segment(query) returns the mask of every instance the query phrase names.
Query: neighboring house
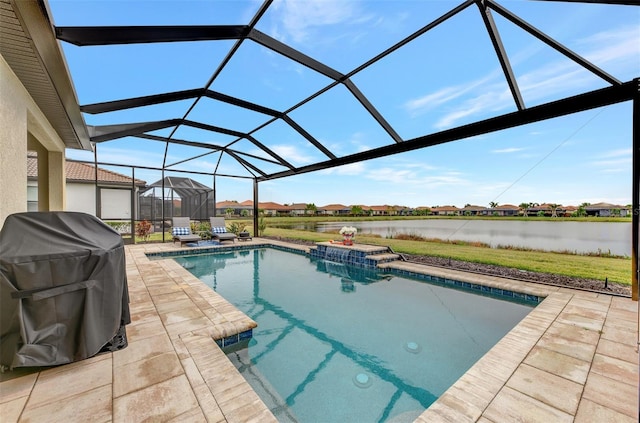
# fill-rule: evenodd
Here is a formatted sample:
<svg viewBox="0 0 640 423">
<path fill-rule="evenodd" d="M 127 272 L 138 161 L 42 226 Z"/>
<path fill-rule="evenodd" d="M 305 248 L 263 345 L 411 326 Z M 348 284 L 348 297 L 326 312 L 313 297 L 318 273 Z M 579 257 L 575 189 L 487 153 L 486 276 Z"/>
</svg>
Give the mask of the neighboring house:
<svg viewBox="0 0 640 423">
<path fill-rule="evenodd" d="M 464 216 L 478 216 L 485 215 L 489 214 L 489 209 L 483 206 L 472 205 L 468 205 L 460 209 L 460 214 Z"/>
<path fill-rule="evenodd" d="M 546 216 L 551 216 L 552 212 L 550 205 L 546 203 L 538 205 L 529 207 L 528 211 L 528 215 L 531 216 L 535 216 L 539 214 L 541 212 Z M 558 210 L 556 210 L 557 214 Z"/>
<path fill-rule="evenodd" d="M 246 204 L 247 202 L 240 203 L 236 201 L 232 201 L 226 200 L 227 201 L 217 202 L 215 207 L 216 209 L 216 215 L 223 216 L 229 212 L 232 215 L 241 216 L 244 210 L 251 215 L 253 214 L 253 206 L 251 201 L 251 204 Z"/>
<path fill-rule="evenodd" d="M 517 206 L 509 204 L 501 205 L 488 209 L 489 215 L 506 216 L 518 216 L 520 212 L 520 208 Z"/>
<path fill-rule="evenodd" d="M 403 216 L 408 216 L 412 215 L 415 211 L 415 209 L 410 207 L 404 206 L 394 206 L 396 209 L 397 213 Z"/>
<path fill-rule="evenodd" d="M 236 201 L 225 201 L 217 203 L 216 206 L 217 213 L 221 215 L 226 214 L 228 208 L 232 210 L 231 214 L 238 216 L 246 215 L 247 216 L 253 216 L 253 200 L 247 200 L 240 203 Z M 286 206 L 275 202 L 258 202 L 258 208 L 260 212 L 267 216 L 273 216 L 286 215 L 290 214 L 292 210 L 290 206 Z"/>
<path fill-rule="evenodd" d="M 578 207 L 576 206 L 565 206 L 564 209 L 564 214 L 561 216 L 567 217 L 571 216 L 578 211 Z"/>
<path fill-rule="evenodd" d="M 370 212 L 372 216 L 380 216 L 389 215 L 390 213 L 389 206 L 387 205 L 376 205 L 368 207 L 371 212 Z"/>
<path fill-rule="evenodd" d="M 97 179 L 98 183 L 96 188 L 96 174 L 94 165 L 71 161 L 66 161 L 65 165 L 66 179 L 66 210 L 88 213 L 106 220 L 112 219 L 117 220 L 135 218 L 135 205 L 132 212 L 132 188 L 134 192 L 134 201 L 137 201 L 139 189 L 146 185 L 145 181 L 136 179 L 134 184 L 133 179 L 122 174 L 98 167 Z M 38 211 L 38 162 L 36 154 L 29 153 L 27 157 L 27 189 L 28 211 Z M 96 192 L 98 192 L 100 213 L 96 213 Z"/>
<path fill-rule="evenodd" d="M 528 210 L 528 215 L 533 216 L 537 215 L 541 212 L 548 217 L 554 217 L 554 211 L 551 203 L 545 203 L 537 206 L 530 207 Z M 567 211 L 569 206 L 557 205 L 555 208 L 555 216 L 558 217 L 567 215 Z"/>
<path fill-rule="evenodd" d="M 629 210 L 627 206 L 617 205 L 602 202 L 600 203 L 592 204 L 585 207 L 588 216 L 592 216 L 607 217 L 616 216 L 625 217 L 629 215 Z"/>
<path fill-rule="evenodd" d="M 307 210 L 307 203 L 294 203 L 289 206 L 290 211 L 289 214 L 293 216 L 304 216 L 306 215 L 311 216 L 315 214 L 316 213 L 312 210 Z"/>
<path fill-rule="evenodd" d="M 460 209 L 455 206 L 443 206 L 439 207 L 435 207 L 431 208 L 431 211 L 433 215 L 445 216 L 455 216 L 460 215 Z"/>
<path fill-rule="evenodd" d="M 396 206 L 386 205 L 378 205 L 374 206 L 370 206 L 368 209 L 366 206 L 360 206 L 364 209 L 371 210 L 371 215 L 378 216 L 383 216 L 406 215 L 410 215 L 413 209 L 407 208 L 409 207 L 394 205 Z"/>
<path fill-rule="evenodd" d="M 318 209 L 318 214 L 325 215 L 349 215 L 351 211 L 350 207 L 340 204 L 331 204 L 316 208 Z"/>
<path fill-rule="evenodd" d="M 258 209 L 261 210 L 263 214 L 269 216 L 288 215 L 291 210 L 289 206 L 287 206 L 272 202 L 258 202 Z"/>
</svg>

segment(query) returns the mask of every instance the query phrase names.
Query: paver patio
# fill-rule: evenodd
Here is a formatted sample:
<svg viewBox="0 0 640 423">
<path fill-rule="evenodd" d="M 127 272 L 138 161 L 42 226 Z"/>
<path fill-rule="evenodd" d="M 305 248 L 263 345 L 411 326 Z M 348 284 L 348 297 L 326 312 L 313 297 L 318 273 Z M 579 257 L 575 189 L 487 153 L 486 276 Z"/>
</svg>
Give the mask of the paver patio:
<svg viewBox="0 0 640 423">
<path fill-rule="evenodd" d="M 144 253 L 177 250 L 177 245 L 167 244 L 140 244 L 126 247 L 127 266 L 132 322 L 127 328 L 128 348 L 63 366 L 39 370 L 21 369 L 3 374 L 0 386 L 0 418 L 1 422 L 59 422 L 80 421 L 111 422 L 171 421 L 216 422 L 266 422 L 277 421 L 213 340 L 245 331 L 255 326 L 254 322 L 172 260 L 149 260 Z M 638 422 L 638 303 L 625 298 L 478 275 L 396 261 L 391 266 L 546 297 L 541 303 L 418 418 L 416 422 Z M 285 244 L 257 238 L 245 244 Z M 291 248 L 305 249 L 298 245 L 286 245 Z"/>
</svg>

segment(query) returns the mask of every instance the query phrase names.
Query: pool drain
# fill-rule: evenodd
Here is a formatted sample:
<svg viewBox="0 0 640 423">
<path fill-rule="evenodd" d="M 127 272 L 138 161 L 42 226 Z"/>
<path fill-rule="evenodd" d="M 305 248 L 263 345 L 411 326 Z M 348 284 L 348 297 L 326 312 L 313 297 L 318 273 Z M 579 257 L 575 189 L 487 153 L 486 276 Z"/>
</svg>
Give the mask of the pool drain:
<svg viewBox="0 0 640 423">
<path fill-rule="evenodd" d="M 356 386 L 360 388 L 368 388 L 372 383 L 372 378 L 371 378 L 365 373 L 358 373 L 358 374 L 354 376 L 353 381 Z"/>
<path fill-rule="evenodd" d="M 421 352 L 422 348 L 418 343 L 414 342 L 407 342 L 404 347 L 406 351 L 407 351 L 414 354 Z"/>
</svg>

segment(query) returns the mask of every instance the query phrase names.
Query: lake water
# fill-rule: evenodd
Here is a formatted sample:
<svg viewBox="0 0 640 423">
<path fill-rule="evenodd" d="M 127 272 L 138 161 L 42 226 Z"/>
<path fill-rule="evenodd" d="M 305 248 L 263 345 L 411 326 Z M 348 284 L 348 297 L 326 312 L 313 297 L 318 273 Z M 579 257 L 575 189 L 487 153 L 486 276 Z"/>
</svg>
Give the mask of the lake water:
<svg viewBox="0 0 640 423">
<path fill-rule="evenodd" d="M 499 245 L 521 247 L 551 251 L 568 251 L 580 253 L 594 253 L 599 251 L 616 255 L 631 256 L 631 222 L 596 222 L 497 220 L 425 219 L 417 220 L 365 221 L 355 222 L 321 222 L 309 225 L 294 225 L 294 227 L 321 232 L 336 232 L 344 225 L 356 226 L 359 234 L 366 233 L 376 234 L 388 238 L 401 234 L 417 235 L 422 237 L 485 243 L 495 247 Z"/>
</svg>

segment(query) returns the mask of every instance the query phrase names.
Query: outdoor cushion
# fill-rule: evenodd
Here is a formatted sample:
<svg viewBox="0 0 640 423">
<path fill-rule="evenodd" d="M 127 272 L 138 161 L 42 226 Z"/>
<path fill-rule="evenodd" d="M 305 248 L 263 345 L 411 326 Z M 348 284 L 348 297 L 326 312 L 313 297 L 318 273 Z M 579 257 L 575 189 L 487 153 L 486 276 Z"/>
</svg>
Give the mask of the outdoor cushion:
<svg viewBox="0 0 640 423">
<path fill-rule="evenodd" d="M 212 233 L 216 234 L 217 233 L 225 233 L 227 232 L 226 227 L 212 227 Z"/>
<path fill-rule="evenodd" d="M 176 236 L 183 235 L 188 235 L 192 232 L 190 232 L 190 228 L 184 227 L 176 227 L 172 228 L 172 235 Z"/>
</svg>

